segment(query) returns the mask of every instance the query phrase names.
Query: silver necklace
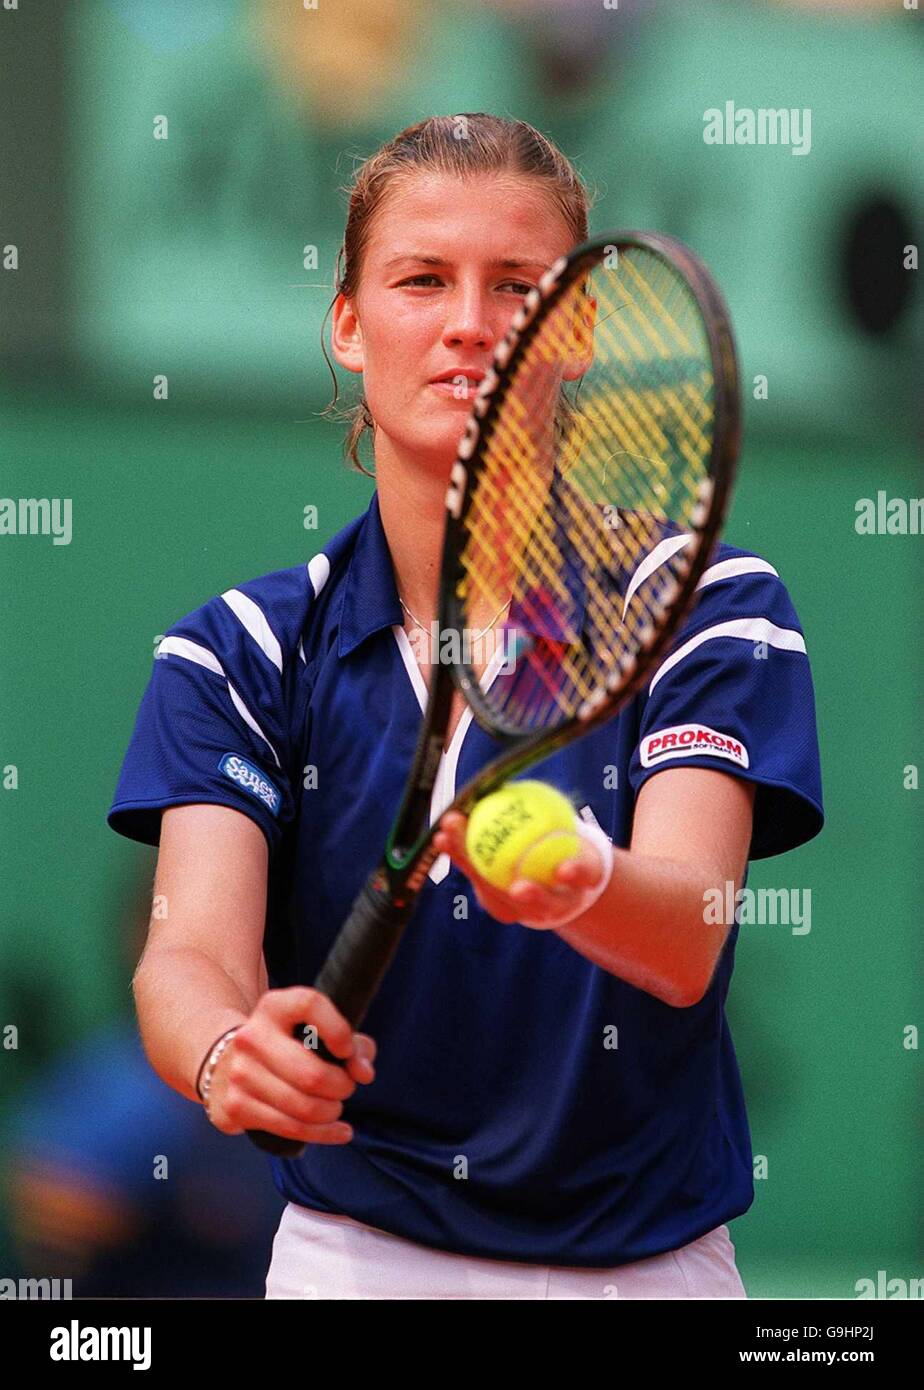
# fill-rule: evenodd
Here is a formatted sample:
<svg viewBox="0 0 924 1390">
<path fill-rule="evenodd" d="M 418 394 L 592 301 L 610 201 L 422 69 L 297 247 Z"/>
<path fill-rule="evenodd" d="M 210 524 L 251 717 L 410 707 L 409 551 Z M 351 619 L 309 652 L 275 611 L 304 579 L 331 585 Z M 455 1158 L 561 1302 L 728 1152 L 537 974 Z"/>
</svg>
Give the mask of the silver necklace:
<svg viewBox="0 0 924 1390">
<path fill-rule="evenodd" d="M 501 607 L 488 625 L 479 632 L 473 635 L 472 640 L 476 641 L 483 637 L 487 632 L 491 630 L 505 609 L 509 606 L 510 600 L 508 599 Z M 411 611 L 399 596 L 399 602 L 404 610 L 420 630 L 425 630 L 424 626 L 421 622 Z"/>
</svg>

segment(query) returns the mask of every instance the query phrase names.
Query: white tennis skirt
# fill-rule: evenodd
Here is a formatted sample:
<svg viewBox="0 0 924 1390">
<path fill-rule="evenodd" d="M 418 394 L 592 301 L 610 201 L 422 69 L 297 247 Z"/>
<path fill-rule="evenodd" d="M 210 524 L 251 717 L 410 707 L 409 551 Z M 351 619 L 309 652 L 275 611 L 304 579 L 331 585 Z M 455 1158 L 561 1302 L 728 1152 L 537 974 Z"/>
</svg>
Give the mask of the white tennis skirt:
<svg viewBox="0 0 924 1390">
<path fill-rule="evenodd" d="M 727 1227 L 722 1225 L 677 1250 L 611 1268 L 549 1266 L 476 1257 L 437 1250 L 361 1223 L 347 1216 L 326 1214 L 290 1202 L 284 1210 L 274 1242 L 266 1284 L 266 1297 L 280 1299 L 695 1299 L 739 1299 L 748 1297 L 735 1265 L 735 1252 Z"/>
</svg>

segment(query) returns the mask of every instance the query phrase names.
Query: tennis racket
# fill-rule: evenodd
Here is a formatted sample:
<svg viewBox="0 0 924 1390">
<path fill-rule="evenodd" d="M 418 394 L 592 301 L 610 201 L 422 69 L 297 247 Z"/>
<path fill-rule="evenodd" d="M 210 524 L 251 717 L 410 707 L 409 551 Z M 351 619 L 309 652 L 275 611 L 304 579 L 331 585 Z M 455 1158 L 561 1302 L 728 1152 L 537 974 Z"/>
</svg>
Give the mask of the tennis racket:
<svg viewBox="0 0 924 1390">
<path fill-rule="evenodd" d="M 727 510 L 739 448 L 740 401 L 733 333 L 722 297 L 704 264 L 683 244 L 655 232 L 617 232 L 588 241 L 557 261 L 524 299 L 479 388 L 449 481 L 438 607 L 441 660 L 432 667 L 428 703 L 406 787 L 380 863 L 363 886 L 314 984 L 358 1028 L 398 946 L 434 858 L 431 800 L 456 688 L 482 725 L 504 748 L 456 797 L 451 806 L 465 813 L 495 787 L 610 719 L 651 674 L 691 604 Z M 504 645 L 478 676 L 467 635 L 498 608 L 507 615 L 497 632 Z M 253 1142 L 277 1155 L 296 1156 L 303 1142 L 249 1130 Z M 316 1039 L 319 1054 L 343 1065 Z"/>
</svg>

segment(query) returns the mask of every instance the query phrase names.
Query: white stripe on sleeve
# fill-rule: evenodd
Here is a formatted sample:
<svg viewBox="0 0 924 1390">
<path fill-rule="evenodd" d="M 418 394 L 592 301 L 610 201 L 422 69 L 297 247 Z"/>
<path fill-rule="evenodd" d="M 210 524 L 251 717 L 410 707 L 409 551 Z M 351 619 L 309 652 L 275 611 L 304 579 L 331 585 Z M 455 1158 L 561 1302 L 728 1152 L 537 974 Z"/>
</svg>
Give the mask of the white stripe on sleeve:
<svg viewBox="0 0 924 1390">
<path fill-rule="evenodd" d="M 308 562 L 307 569 L 310 581 L 314 590 L 315 598 L 319 595 L 329 576 L 331 567 L 329 559 L 323 552 L 319 552 Z"/>
<path fill-rule="evenodd" d="M 667 658 L 659 667 L 649 685 L 649 695 L 662 677 L 705 642 L 717 638 L 731 637 L 755 644 L 762 643 L 781 649 L 806 654 L 804 638 L 795 630 L 778 627 L 762 616 L 729 620 L 705 629 L 691 638 Z"/>
<path fill-rule="evenodd" d="M 692 537 L 688 534 L 666 538 L 651 550 L 635 571 L 626 593 L 622 615 L 624 620 L 630 602 L 634 594 L 641 585 L 656 569 L 689 543 Z"/>
<path fill-rule="evenodd" d="M 161 641 L 156 650 L 155 655 L 156 660 L 169 655 L 176 655 L 200 665 L 222 676 L 226 675 L 224 669 L 213 653 L 208 649 L 186 638 L 178 636 L 168 636 Z"/>
<path fill-rule="evenodd" d="M 228 681 L 228 691 L 233 702 L 241 717 L 248 725 L 266 744 L 272 755 L 277 767 L 281 767 L 280 759 L 272 745 L 255 719 L 250 712 L 233 686 Z"/>
<path fill-rule="evenodd" d="M 221 594 L 222 598 L 266 656 L 281 673 L 282 669 L 282 653 L 280 644 L 268 623 L 262 609 L 248 596 L 238 589 L 231 589 Z"/>
<path fill-rule="evenodd" d="M 696 586 L 697 590 L 724 579 L 752 573 L 765 573 L 780 578 L 777 570 L 766 561 L 755 557 L 739 557 L 718 562 L 705 570 Z"/>
<path fill-rule="evenodd" d="M 181 657 L 205 668 L 224 678 L 232 702 L 243 720 L 267 745 L 277 766 L 281 768 L 281 762 L 274 748 L 260 726 L 228 679 L 220 662 L 210 650 L 186 638 L 175 636 L 168 636 L 163 639 L 156 650 L 155 657 L 157 659 L 172 655 Z"/>
</svg>

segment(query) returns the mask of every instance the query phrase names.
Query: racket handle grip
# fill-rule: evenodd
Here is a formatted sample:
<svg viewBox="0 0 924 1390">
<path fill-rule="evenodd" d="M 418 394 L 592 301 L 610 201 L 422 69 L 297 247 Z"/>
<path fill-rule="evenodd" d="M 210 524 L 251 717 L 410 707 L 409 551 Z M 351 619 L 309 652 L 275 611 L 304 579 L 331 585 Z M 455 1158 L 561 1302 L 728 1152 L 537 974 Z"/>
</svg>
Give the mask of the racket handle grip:
<svg viewBox="0 0 924 1390">
<path fill-rule="evenodd" d="M 315 981 L 314 988 L 329 998 L 354 1029 L 358 1028 L 389 966 L 416 901 L 412 896 L 399 905 L 395 904 L 389 891 L 380 887 L 382 875 L 376 872 L 367 880 L 356 899 L 349 916 L 339 932 Z M 304 1151 L 304 1141 L 282 1137 L 262 1130 L 247 1130 L 248 1136 L 257 1147 L 280 1157 L 296 1157 Z M 344 1067 L 347 1060 L 334 1056 L 318 1036 L 316 1051 L 324 1060 Z M 294 1030 L 295 1038 L 303 1042 L 305 1025 L 299 1023 Z"/>
</svg>

